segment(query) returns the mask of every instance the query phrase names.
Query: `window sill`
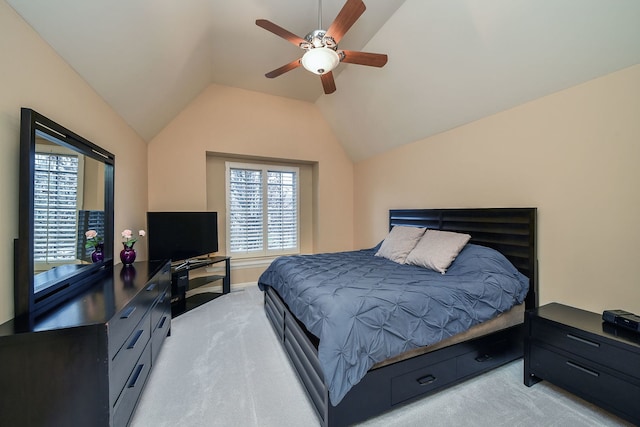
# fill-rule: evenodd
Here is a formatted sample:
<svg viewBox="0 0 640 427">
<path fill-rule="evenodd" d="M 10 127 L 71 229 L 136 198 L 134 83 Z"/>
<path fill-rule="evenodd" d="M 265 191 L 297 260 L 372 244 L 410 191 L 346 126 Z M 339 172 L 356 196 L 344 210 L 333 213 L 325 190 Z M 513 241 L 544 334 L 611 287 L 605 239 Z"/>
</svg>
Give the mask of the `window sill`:
<svg viewBox="0 0 640 427">
<path fill-rule="evenodd" d="M 263 267 L 268 266 L 279 256 L 273 256 L 271 257 L 247 258 L 233 258 L 232 256 L 231 263 L 231 268 L 248 268 Z"/>
</svg>

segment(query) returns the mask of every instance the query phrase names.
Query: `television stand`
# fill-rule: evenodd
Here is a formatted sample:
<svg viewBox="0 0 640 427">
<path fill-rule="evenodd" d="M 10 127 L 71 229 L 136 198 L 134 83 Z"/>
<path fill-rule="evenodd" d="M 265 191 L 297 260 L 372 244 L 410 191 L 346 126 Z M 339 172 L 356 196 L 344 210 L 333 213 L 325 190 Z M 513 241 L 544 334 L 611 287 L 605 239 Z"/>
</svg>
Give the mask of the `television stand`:
<svg viewBox="0 0 640 427">
<path fill-rule="evenodd" d="M 172 296 L 171 300 L 172 314 L 172 318 L 230 292 L 230 257 L 226 256 L 217 256 L 210 258 L 188 261 L 172 268 Z M 223 262 L 225 263 L 225 275 L 210 275 L 194 277 L 190 277 L 191 271 Z M 219 280 L 222 280 L 222 292 L 206 292 L 200 293 L 187 297 L 187 291 L 195 289 Z"/>
<path fill-rule="evenodd" d="M 191 258 L 193 259 L 186 260 L 176 265 L 172 265 L 173 271 L 177 272 L 188 269 L 194 269 L 199 267 L 211 265 L 214 262 L 210 262 L 212 258 Z"/>
</svg>

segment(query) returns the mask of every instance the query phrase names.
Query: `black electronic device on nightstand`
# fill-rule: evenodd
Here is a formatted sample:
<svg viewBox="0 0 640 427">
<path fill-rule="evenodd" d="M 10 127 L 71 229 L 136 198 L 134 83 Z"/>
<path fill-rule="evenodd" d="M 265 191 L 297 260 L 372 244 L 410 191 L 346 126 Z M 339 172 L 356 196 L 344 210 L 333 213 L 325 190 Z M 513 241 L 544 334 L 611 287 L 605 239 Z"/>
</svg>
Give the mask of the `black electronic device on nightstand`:
<svg viewBox="0 0 640 427">
<path fill-rule="evenodd" d="M 640 394 L 640 334 L 606 321 L 598 314 L 556 303 L 551 303 L 527 312 L 525 318 L 524 385 L 531 386 L 541 380 L 546 380 L 635 424 L 640 426 L 640 406 L 637 401 Z M 611 312 L 606 317 L 611 320 Z"/>
<path fill-rule="evenodd" d="M 640 332 L 640 317 L 632 313 L 622 310 L 618 309 L 616 310 L 606 310 L 603 312 L 602 319 L 607 322 L 611 323 L 636 332 Z"/>
</svg>

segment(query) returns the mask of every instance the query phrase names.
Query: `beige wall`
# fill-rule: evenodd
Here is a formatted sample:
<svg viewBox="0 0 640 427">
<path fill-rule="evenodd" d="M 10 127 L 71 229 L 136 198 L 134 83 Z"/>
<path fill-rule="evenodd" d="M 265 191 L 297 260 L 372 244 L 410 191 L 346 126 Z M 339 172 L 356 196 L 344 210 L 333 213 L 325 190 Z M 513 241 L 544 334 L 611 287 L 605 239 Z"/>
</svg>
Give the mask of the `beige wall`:
<svg viewBox="0 0 640 427">
<path fill-rule="evenodd" d="M 85 160 L 84 168 L 83 197 L 82 209 L 91 210 L 104 210 L 105 193 L 104 188 L 105 165 L 104 163 L 88 157 Z"/>
<path fill-rule="evenodd" d="M 19 107 L 26 106 L 34 109 L 116 154 L 116 239 L 123 228 L 144 229 L 147 204 L 150 210 L 207 210 L 206 152 L 299 160 L 314 163 L 313 252 L 335 251 L 371 246 L 383 238 L 387 227 L 387 209 L 403 207 L 453 207 L 538 206 L 539 212 L 540 302 L 559 301 L 599 312 L 605 308 L 623 308 L 640 313 L 640 287 L 634 267 L 640 256 L 640 227 L 637 219 L 640 208 L 640 169 L 636 164 L 640 156 L 640 66 L 633 67 L 358 163 L 355 169 L 314 104 L 212 84 L 147 146 L 135 133 L 4 1 L 0 1 L 0 56 L 2 63 L 0 78 L 0 142 L 4 151 L 0 161 L 0 272 L 0 323 L 13 316 L 13 239 L 17 237 Z M 146 259 L 146 242 L 139 242 L 140 259 Z"/>
<path fill-rule="evenodd" d="M 282 159 L 314 163 L 313 238 L 313 252 L 322 252 L 346 250 L 353 248 L 353 165 L 315 105 L 305 102 L 218 85 L 211 85 L 170 123 L 162 132 L 149 143 L 149 209 L 157 211 L 170 210 L 207 210 L 207 153 L 211 152 L 231 156 L 247 156 Z M 224 226 L 224 219 L 219 219 L 219 226 Z"/>
<path fill-rule="evenodd" d="M 13 315 L 13 240 L 18 237 L 18 175 L 20 107 L 29 107 L 48 117 L 116 155 L 115 234 L 119 243 L 119 233 L 124 228 L 141 229 L 145 223 L 147 184 L 147 168 L 146 145 L 133 131 L 4 1 L 0 1 L 0 94 L 0 143 L 3 154 L 0 158 L 0 282 L 0 322 L 10 319 Z M 145 244 L 138 246 L 141 250 L 140 259 L 146 259 Z"/>
<path fill-rule="evenodd" d="M 538 207 L 539 285 L 541 303 L 557 301 L 597 312 L 607 309 L 621 308 L 640 313 L 640 280 L 636 264 L 640 257 L 640 104 L 640 65 L 586 83 L 453 130 L 407 145 L 355 165 L 355 247 L 370 246 L 382 239 L 388 227 L 387 212 L 389 208 L 460 207 Z"/>
</svg>

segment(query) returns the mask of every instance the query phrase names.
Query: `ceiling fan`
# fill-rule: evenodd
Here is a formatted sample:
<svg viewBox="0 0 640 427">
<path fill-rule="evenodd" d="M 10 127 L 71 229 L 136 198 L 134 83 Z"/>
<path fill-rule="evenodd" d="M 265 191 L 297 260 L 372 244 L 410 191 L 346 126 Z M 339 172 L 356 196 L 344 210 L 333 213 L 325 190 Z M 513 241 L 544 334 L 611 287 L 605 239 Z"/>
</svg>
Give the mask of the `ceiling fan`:
<svg viewBox="0 0 640 427">
<path fill-rule="evenodd" d="M 306 69 L 320 76 L 325 94 L 335 93 L 336 87 L 332 71 L 341 62 L 370 66 L 381 67 L 387 63 L 387 55 L 382 54 L 345 50 L 338 50 L 338 44 L 346 33 L 364 12 L 366 8 L 362 0 L 347 0 L 335 19 L 326 31 L 322 29 L 322 4 L 319 0 L 318 15 L 318 29 L 311 32 L 302 38 L 267 20 L 257 19 L 255 24 L 281 37 L 306 51 L 302 57 L 291 62 L 264 75 L 269 78 L 275 78 L 302 65 Z"/>
</svg>

